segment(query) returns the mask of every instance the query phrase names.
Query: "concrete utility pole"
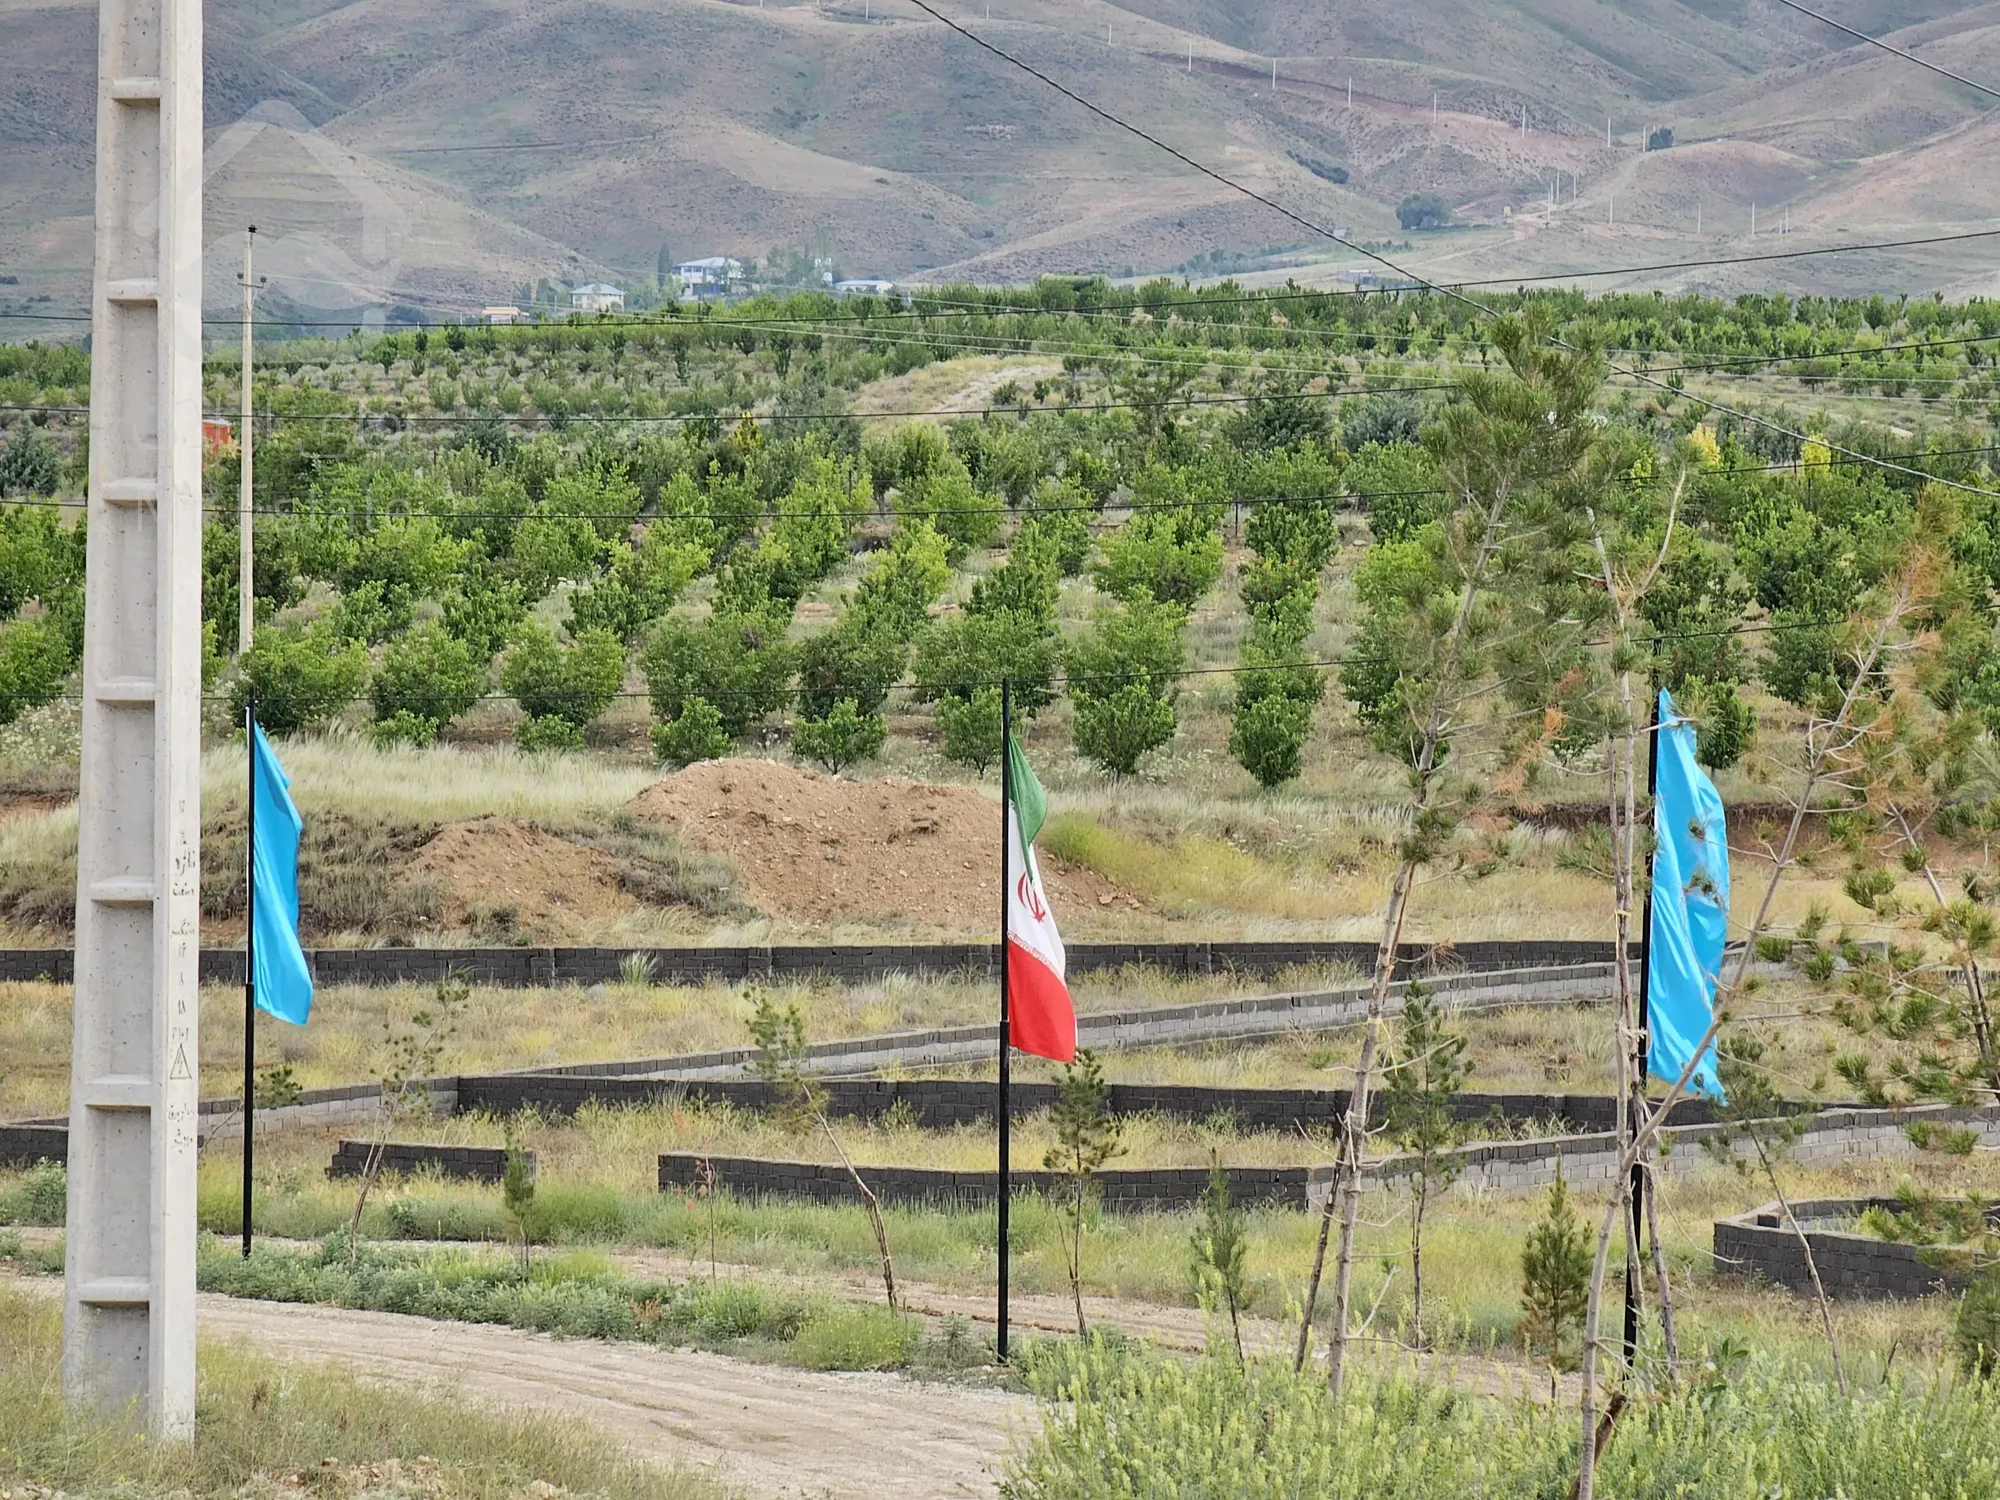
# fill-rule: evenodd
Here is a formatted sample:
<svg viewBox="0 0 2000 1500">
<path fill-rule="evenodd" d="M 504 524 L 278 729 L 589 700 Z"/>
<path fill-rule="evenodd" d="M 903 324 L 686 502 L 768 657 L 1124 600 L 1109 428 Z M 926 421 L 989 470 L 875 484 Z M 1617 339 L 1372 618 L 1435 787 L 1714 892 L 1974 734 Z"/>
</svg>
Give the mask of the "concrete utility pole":
<svg viewBox="0 0 2000 1500">
<path fill-rule="evenodd" d="M 1612 133 L 1612 119 L 1607 116 L 1606 144 L 1608 149 L 1612 148 L 1613 144 Z"/>
<path fill-rule="evenodd" d="M 248 226 L 245 240 L 242 311 L 241 372 L 242 395 L 239 440 L 240 470 L 239 497 L 239 609 L 238 654 L 250 651 L 254 629 L 253 512 L 254 367 L 253 330 L 255 283 L 253 261 L 255 226 Z"/>
<path fill-rule="evenodd" d="M 100 0 L 86 625 L 84 647 L 63 1371 L 69 1399 L 115 1410 L 132 1403 L 157 1438 L 190 1440 L 194 1427 L 200 765 L 203 30 L 200 0 Z"/>
</svg>

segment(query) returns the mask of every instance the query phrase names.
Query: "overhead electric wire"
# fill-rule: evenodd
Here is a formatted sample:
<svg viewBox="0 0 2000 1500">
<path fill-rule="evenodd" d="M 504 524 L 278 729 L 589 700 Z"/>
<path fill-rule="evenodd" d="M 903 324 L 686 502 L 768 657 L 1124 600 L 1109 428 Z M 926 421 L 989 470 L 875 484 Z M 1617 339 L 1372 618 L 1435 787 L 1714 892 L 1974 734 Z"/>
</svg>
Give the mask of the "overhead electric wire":
<svg viewBox="0 0 2000 1500">
<path fill-rule="evenodd" d="M 1779 4 L 1822 23 L 1862 42 L 1996 99 L 2000 99 L 2000 90 L 1964 76 L 1918 56 L 1881 39 L 1860 31 L 1794 0 L 1776 0 Z"/>
<path fill-rule="evenodd" d="M 927 0 L 908 0 L 913 5 L 1005 63 L 1032 76 L 1096 116 L 1142 140 L 1212 180 L 1322 236 L 1366 256 L 1408 280 L 1475 309 L 1489 317 L 1500 317 L 1498 311 L 1454 288 L 1437 283 L 1279 203 L 1203 163 L 1147 131 L 1083 97 L 1023 59 L 990 42 L 940 12 Z M 1971 493 L 1987 493 L 1953 480 L 1939 478 L 1835 444 L 1822 437 L 1814 439 L 1768 419 L 1674 387 L 1663 380 L 1607 362 L 1608 371 L 1673 393 L 1676 397 L 1763 428 L 1800 443 L 1812 440 L 1856 459 Z M 1561 347 L 1575 351 L 1565 340 L 1553 339 Z"/>
</svg>

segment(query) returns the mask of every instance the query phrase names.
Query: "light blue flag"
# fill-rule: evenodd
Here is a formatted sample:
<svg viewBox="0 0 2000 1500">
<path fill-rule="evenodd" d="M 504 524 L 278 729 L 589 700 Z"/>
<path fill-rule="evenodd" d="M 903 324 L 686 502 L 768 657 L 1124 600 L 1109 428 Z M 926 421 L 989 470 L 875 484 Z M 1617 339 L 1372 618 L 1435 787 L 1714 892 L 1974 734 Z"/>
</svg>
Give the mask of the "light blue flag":
<svg viewBox="0 0 2000 1500">
<path fill-rule="evenodd" d="M 309 1017 L 314 983 L 298 935 L 299 908 L 297 862 L 302 822 L 289 794 L 289 778 L 279 763 L 260 725 L 254 731 L 252 780 L 255 827 L 253 855 L 254 894 L 252 931 L 254 1000 L 259 1008 L 282 1020 L 303 1026 Z"/>
<path fill-rule="evenodd" d="M 1729 897 L 1729 865 L 1724 806 L 1714 783 L 1696 761 L 1696 733 L 1692 722 L 1679 715 L 1668 692 L 1661 690 L 1658 707 L 1658 768 L 1654 810 L 1655 842 L 1648 982 L 1649 1073 L 1668 1082 L 1678 1079 L 1710 1025 L 1724 955 Z M 1719 1100 L 1723 1097 L 1712 1046 L 1691 1076 L 1690 1086 Z"/>
</svg>

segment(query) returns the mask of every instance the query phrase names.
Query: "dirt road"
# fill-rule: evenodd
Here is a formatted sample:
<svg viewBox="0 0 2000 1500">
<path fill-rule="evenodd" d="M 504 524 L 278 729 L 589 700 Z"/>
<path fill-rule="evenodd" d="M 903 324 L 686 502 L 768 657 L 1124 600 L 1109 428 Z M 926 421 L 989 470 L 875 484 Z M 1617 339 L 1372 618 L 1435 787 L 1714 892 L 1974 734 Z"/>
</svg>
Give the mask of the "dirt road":
<svg viewBox="0 0 2000 1500">
<path fill-rule="evenodd" d="M 1014 1432 L 1028 1429 L 1033 1409 L 1025 1398 L 1000 1391 L 915 1383 L 890 1375 L 817 1373 L 631 1344 L 553 1338 L 479 1325 L 436 1323 L 411 1317 L 202 1296 L 200 1324 L 208 1337 L 239 1337 L 284 1359 L 342 1364 L 366 1378 L 437 1386 L 476 1401 L 566 1413 L 590 1420 L 640 1453 L 666 1461 L 705 1464 L 755 1496 L 907 1497 L 911 1500 L 994 1495 L 1000 1462 Z"/>
</svg>

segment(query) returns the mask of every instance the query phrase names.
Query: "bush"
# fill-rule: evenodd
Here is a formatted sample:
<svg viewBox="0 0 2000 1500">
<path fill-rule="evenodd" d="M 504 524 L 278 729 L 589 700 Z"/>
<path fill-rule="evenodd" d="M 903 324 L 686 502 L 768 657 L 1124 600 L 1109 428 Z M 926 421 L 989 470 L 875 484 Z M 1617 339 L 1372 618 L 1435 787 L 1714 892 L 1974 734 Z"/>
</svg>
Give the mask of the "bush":
<svg viewBox="0 0 2000 1500">
<path fill-rule="evenodd" d="M 1310 735 L 1317 702 L 1278 693 L 1252 697 L 1240 686 L 1229 744 L 1232 755 L 1268 791 L 1300 776 L 1303 748 Z"/>
<path fill-rule="evenodd" d="M 1991 1377 L 2000 1372 L 2000 1261 L 1987 1265 L 1968 1288 L 1955 1313 L 1951 1330 L 1953 1347 L 1962 1367 L 1967 1373 L 1981 1377 Z"/>
<path fill-rule="evenodd" d="M 251 649 L 242 658 L 242 672 L 233 689 L 232 712 L 241 719 L 248 693 L 254 691 L 258 722 L 270 733 L 291 733 L 333 718 L 360 693 L 369 675 L 369 656 L 363 643 L 344 637 L 322 621 L 302 628 L 293 624 L 256 630 Z"/>
<path fill-rule="evenodd" d="M 858 586 L 849 614 L 887 631 L 895 638 L 907 643 L 927 622 L 930 608 L 951 584 L 952 572 L 946 540 L 926 518 L 900 521 L 886 550 L 877 554 Z"/>
<path fill-rule="evenodd" d="M 1445 227 L 1454 222 L 1454 214 L 1444 199 L 1434 194 L 1413 194 L 1405 197 L 1397 205 L 1398 226 L 1406 230 L 1427 230 Z"/>
<path fill-rule="evenodd" d="M 941 464 L 922 475 L 904 492 L 897 508 L 914 520 L 927 520 L 946 541 L 950 560 L 955 566 L 972 549 L 989 545 L 999 533 L 1004 503 L 1000 497 L 979 492 L 963 462 L 950 455 Z"/>
<path fill-rule="evenodd" d="M 1144 755 L 1171 740 L 1178 724 L 1174 702 L 1137 683 L 1131 683 L 1106 696 L 1077 697 L 1074 709 L 1074 739 L 1076 750 L 1119 777 L 1133 774 Z"/>
<path fill-rule="evenodd" d="M 791 680 L 799 659 L 797 649 L 785 639 L 786 619 L 777 610 L 717 613 L 701 623 L 670 619 L 661 623 L 641 656 L 656 718 L 665 723 L 679 718 L 688 699 L 704 698 L 718 711 L 722 728 L 733 738 L 787 704 L 791 697 Z"/>
<path fill-rule="evenodd" d="M 603 631 L 584 631 L 569 646 L 562 646 L 551 632 L 539 624 L 527 627 L 506 660 L 501 679 L 503 690 L 515 698 L 529 718 L 520 735 L 523 748 L 562 748 L 551 739 L 553 727 L 530 730 L 536 720 L 558 719 L 578 731 L 570 743 L 581 744 L 581 730 L 610 706 L 623 686 L 626 653 L 622 641 Z M 531 746 L 530 735 L 544 737 Z"/>
<path fill-rule="evenodd" d="M 662 762 L 681 768 L 700 761 L 726 757 L 733 750 L 733 741 L 724 727 L 721 713 L 703 697 L 696 696 L 685 699 L 678 716 L 652 726 L 650 737 L 656 755 Z"/>
<path fill-rule="evenodd" d="M 1140 511 L 1103 542 L 1103 558 L 1094 571 L 1098 587 L 1113 597 L 1128 603 L 1142 593 L 1189 611 L 1221 578 L 1223 552 L 1218 511 L 1205 505 Z"/>
<path fill-rule="evenodd" d="M 1083 572 L 1093 545 L 1092 523 L 1099 511 L 1097 499 L 1075 478 L 1045 479 L 1036 489 L 1030 507 L 1023 517 L 1018 539 L 1035 534 L 1049 550 L 1062 577 L 1075 577 Z"/>
<path fill-rule="evenodd" d="M 1441 477 L 1428 451 L 1412 442 L 1399 440 L 1384 444 L 1372 440 L 1359 451 L 1346 476 L 1349 492 L 1360 495 L 1376 543 L 1395 543 L 1409 540 L 1422 526 L 1447 512 L 1449 498 L 1441 492 Z"/>
<path fill-rule="evenodd" d="M 69 641 L 62 632 L 39 620 L 17 620 L 0 626 L 0 724 L 13 723 L 25 710 L 54 701 L 74 665 Z"/>
<path fill-rule="evenodd" d="M 521 750 L 531 753 L 563 753 L 579 751 L 586 747 L 584 726 L 558 715 L 540 715 L 526 718 L 516 729 L 516 743 Z"/>
<path fill-rule="evenodd" d="M 42 1161 L 26 1172 L 12 1188 L 0 1192 L 0 1223 L 31 1226 L 60 1227 L 66 1219 L 67 1182 L 66 1169 L 61 1163 Z"/>
<path fill-rule="evenodd" d="M 1342 443 L 1349 453 L 1358 455 L 1371 446 L 1417 445 L 1426 412 L 1420 397 L 1407 393 L 1385 392 L 1370 396 L 1352 404 L 1344 414 L 1341 433 Z"/>
<path fill-rule="evenodd" d="M 54 445 L 30 427 L 22 426 L 0 451 L 0 495 L 44 496 L 53 495 L 61 483 L 61 458 Z"/>
<path fill-rule="evenodd" d="M 879 754 L 886 740 L 886 725 L 880 714 L 862 714 L 854 698 L 841 698 L 823 718 L 803 718 L 794 726 L 793 747 L 795 754 L 817 762 L 836 775 L 845 767 Z"/>
<path fill-rule="evenodd" d="M 938 702 L 937 717 L 944 756 L 955 762 L 971 766 L 981 775 L 996 762 L 1000 751 L 1002 710 L 1001 693 L 997 686 L 974 689 L 965 696 L 945 697 Z"/>
<path fill-rule="evenodd" d="M 1178 724 L 1174 701 L 1184 661 L 1184 617 L 1172 606 L 1155 602 L 1142 591 L 1129 606 L 1101 611 L 1090 633 L 1076 641 L 1069 652 L 1070 690 L 1073 706 L 1073 740 L 1077 750 L 1117 776 L 1132 775 L 1143 756 L 1171 740 Z"/>
<path fill-rule="evenodd" d="M 920 702 L 938 702 L 947 698 L 966 699 L 984 688 L 996 689 L 1002 677 L 1012 681 L 1014 710 L 1028 716 L 1053 701 L 1053 682 L 1060 650 L 1053 620 L 1012 611 L 1000 611 L 988 614 L 965 614 L 941 624 L 921 638 L 916 652 L 914 697 Z"/>
<path fill-rule="evenodd" d="M 369 689 L 379 736 L 425 745 L 435 739 L 442 727 L 475 705 L 484 687 L 484 671 L 467 644 L 438 624 L 425 624 L 390 645 Z"/>
<path fill-rule="evenodd" d="M 915 1320 L 882 1307 L 854 1307 L 818 1314 L 801 1326 L 792 1345 L 795 1361 L 807 1368 L 826 1370 L 884 1370 L 905 1366 L 921 1337 L 921 1325 Z"/>
<path fill-rule="evenodd" d="M 853 701 L 863 715 L 879 715 L 890 690 L 903 672 L 909 648 L 888 626 L 851 607 L 832 628 L 808 639 L 799 649 L 799 701 L 805 714 L 824 719 L 842 699 Z"/>
</svg>

